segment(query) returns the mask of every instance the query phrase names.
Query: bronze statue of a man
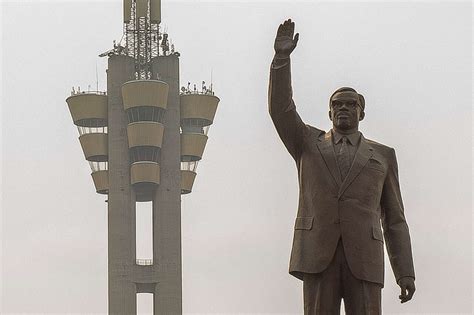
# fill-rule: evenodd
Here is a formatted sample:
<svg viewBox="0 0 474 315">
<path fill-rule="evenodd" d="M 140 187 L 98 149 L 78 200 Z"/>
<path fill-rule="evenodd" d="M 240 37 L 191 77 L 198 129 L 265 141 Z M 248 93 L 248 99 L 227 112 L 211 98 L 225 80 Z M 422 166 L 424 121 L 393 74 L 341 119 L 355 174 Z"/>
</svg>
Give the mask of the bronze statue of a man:
<svg viewBox="0 0 474 315">
<path fill-rule="evenodd" d="M 339 314 L 342 298 L 347 314 L 381 314 L 381 291 L 384 281 L 384 239 L 394 274 L 401 291 L 400 299 L 402 303 L 410 300 L 415 292 L 415 278 L 409 232 L 405 217 L 399 185 L 397 163 L 394 149 L 366 138 L 358 131 L 359 123 L 364 117 L 365 101 L 363 96 L 350 87 L 339 88 L 330 96 L 329 116 L 334 128 L 326 132 L 303 123 L 297 112 L 292 97 L 290 70 L 290 55 L 298 43 L 299 34 L 294 35 L 294 22 L 288 20 L 279 26 L 274 46 L 275 54 L 271 67 L 269 90 L 269 111 L 280 138 L 296 162 L 299 180 L 299 205 L 294 228 L 294 236 L 290 262 L 290 273 L 303 281 L 304 309 L 306 314 Z"/>
</svg>

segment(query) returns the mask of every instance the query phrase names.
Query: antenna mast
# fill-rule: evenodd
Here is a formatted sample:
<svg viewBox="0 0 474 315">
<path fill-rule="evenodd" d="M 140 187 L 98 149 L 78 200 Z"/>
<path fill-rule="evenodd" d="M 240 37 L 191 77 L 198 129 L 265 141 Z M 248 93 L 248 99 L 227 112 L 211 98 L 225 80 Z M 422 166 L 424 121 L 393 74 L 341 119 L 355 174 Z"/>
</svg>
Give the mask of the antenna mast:
<svg viewBox="0 0 474 315">
<path fill-rule="evenodd" d="M 168 49 L 160 49 L 160 40 L 167 38 L 167 34 L 160 33 L 161 11 L 161 0 L 124 0 L 124 29 L 125 45 L 124 49 L 119 52 L 129 56 L 135 59 L 135 75 L 136 79 L 152 79 L 151 60 L 160 55 L 167 55 Z"/>
<path fill-rule="evenodd" d="M 98 72 L 97 61 L 96 64 L 96 90 L 98 93 L 99 89 L 98 76 Z"/>
</svg>

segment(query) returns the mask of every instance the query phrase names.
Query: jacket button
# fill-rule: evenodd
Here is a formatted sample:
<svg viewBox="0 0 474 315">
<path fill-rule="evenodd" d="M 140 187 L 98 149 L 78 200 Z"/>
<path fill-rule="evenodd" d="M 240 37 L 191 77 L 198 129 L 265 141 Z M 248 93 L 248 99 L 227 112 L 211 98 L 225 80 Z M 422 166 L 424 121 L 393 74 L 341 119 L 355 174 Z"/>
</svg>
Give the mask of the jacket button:
<svg viewBox="0 0 474 315">
<path fill-rule="evenodd" d="M 340 224 L 340 219 L 336 219 L 334 222 L 334 224 Z"/>
</svg>

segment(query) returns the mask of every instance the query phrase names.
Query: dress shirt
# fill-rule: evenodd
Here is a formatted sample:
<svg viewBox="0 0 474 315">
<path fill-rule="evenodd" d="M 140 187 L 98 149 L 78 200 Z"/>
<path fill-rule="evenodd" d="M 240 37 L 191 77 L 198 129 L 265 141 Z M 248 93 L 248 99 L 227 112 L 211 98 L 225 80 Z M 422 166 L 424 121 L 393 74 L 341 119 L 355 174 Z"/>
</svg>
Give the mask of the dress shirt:
<svg viewBox="0 0 474 315">
<path fill-rule="evenodd" d="M 332 135 L 334 151 L 337 159 L 339 168 L 340 166 L 338 155 L 341 149 L 343 136 L 347 138 L 348 151 L 350 164 L 352 165 L 361 137 L 361 134 L 358 130 L 354 133 L 348 135 L 344 135 L 339 133 L 332 129 L 331 131 Z M 343 181 L 346 176 L 341 176 Z M 340 168 L 341 174 L 342 172 Z"/>
</svg>

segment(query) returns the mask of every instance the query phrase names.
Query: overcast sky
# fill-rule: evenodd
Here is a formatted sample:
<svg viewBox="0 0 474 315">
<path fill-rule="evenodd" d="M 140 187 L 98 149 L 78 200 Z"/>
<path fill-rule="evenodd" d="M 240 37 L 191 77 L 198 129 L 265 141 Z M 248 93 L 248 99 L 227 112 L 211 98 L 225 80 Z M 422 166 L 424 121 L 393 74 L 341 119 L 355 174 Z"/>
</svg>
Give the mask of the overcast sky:
<svg viewBox="0 0 474 315">
<path fill-rule="evenodd" d="M 241 2 L 163 1 L 162 20 L 180 54 L 181 83 L 209 81 L 212 69 L 214 89 L 221 100 L 194 186 L 193 193 L 182 198 L 183 306 L 185 313 L 269 313 L 302 314 L 302 283 L 287 273 L 298 191 L 295 165 L 274 130 L 267 109 L 268 72 L 273 53 L 273 42 L 278 24 L 290 16 L 295 22 L 300 39 L 292 59 L 294 100 L 305 122 L 326 130 L 331 127 L 327 114 L 329 95 L 340 86 L 352 86 L 366 97 L 366 117 L 360 127 L 365 136 L 396 149 L 406 213 L 412 239 L 417 289 L 413 301 L 402 306 L 398 301 L 399 292 L 387 259 L 383 301 L 385 314 L 472 313 L 472 273 L 471 90 L 472 14 L 470 2 L 283 2 L 263 1 Z M 2 284 L 2 313 L 105 313 L 107 309 L 107 210 L 104 196 L 96 194 L 65 100 L 73 86 L 95 86 L 97 64 L 100 90 L 106 87 L 106 59 L 96 56 L 111 48 L 113 39 L 120 40 L 122 33 L 122 3 L 118 1 L 24 1 L 2 2 Z"/>
</svg>

